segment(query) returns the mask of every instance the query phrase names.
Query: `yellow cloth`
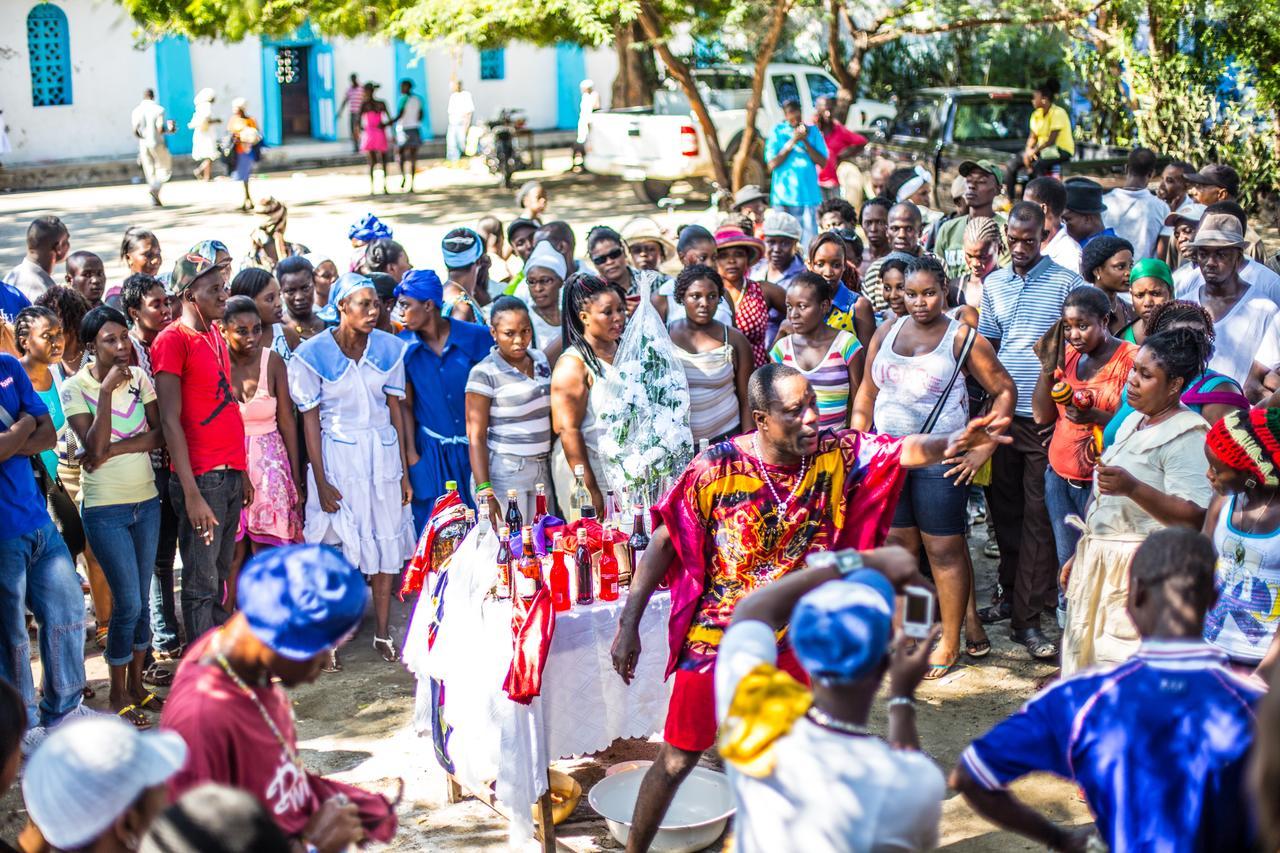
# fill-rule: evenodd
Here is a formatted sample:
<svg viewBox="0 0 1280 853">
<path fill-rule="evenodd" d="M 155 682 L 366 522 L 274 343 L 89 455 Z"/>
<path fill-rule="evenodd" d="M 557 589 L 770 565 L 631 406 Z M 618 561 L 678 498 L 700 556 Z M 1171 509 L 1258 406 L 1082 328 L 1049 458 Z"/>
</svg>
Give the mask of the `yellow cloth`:
<svg viewBox="0 0 1280 853">
<path fill-rule="evenodd" d="M 1030 121 L 1031 132 L 1035 137 L 1037 145 L 1041 146 L 1046 144 L 1054 130 L 1058 130 L 1059 134 L 1054 144 L 1064 155 L 1074 155 L 1075 149 L 1069 114 L 1061 106 L 1051 105 L 1047 111 L 1038 109 L 1033 111 Z"/>
<path fill-rule="evenodd" d="M 774 768 L 773 745 L 790 731 L 795 722 L 806 713 L 812 703 L 811 691 L 787 673 L 770 664 L 761 663 L 739 682 L 725 720 L 720 728 L 718 748 L 723 758 L 745 775 L 760 778 L 769 776 Z"/>
</svg>

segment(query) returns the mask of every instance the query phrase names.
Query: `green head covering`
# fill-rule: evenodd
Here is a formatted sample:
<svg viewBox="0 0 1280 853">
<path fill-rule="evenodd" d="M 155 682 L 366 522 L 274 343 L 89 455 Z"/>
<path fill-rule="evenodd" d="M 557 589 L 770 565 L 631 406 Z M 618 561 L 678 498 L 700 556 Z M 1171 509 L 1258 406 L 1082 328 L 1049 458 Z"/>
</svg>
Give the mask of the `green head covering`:
<svg viewBox="0 0 1280 853">
<path fill-rule="evenodd" d="M 1133 265 L 1130 276 L 1130 284 L 1134 283 L 1143 278 L 1155 278 L 1164 282 L 1172 294 L 1175 290 L 1171 270 L 1165 261 L 1155 258 L 1144 258 Z"/>
</svg>

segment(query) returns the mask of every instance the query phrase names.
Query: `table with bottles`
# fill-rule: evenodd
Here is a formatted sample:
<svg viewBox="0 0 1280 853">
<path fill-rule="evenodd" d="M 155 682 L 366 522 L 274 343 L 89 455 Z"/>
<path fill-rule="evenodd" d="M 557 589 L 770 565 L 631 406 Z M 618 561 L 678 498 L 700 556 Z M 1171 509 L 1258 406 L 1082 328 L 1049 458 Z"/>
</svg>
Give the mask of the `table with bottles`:
<svg viewBox="0 0 1280 853">
<path fill-rule="evenodd" d="M 618 544 L 584 556 L 577 536 L 565 538 L 562 549 L 540 558 L 533 554 L 531 526 L 520 525 L 521 535 L 504 539 L 483 520 L 464 537 L 449 563 L 449 579 L 441 600 L 443 615 L 431 651 L 406 650 L 406 662 L 419 678 L 420 700 L 427 674 L 443 683 L 446 696 L 443 715 L 451 730 L 448 747 L 455 765 L 453 779 L 472 792 L 485 791 L 494 779 L 496 796 L 514 815 L 526 814 L 543 794 L 549 762 L 599 752 L 620 738 L 647 738 L 662 731 L 669 697 L 669 685 L 664 679 L 668 650 L 669 593 L 660 591 L 653 596 L 640 622 L 642 650 L 631 684 L 625 684 L 612 667 L 611 647 L 627 593 L 634 519 L 610 519 L 625 535 Z M 544 583 L 551 594 L 556 621 L 542 674 L 540 694 L 527 706 L 510 700 L 502 687 L 513 658 L 512 609 L 521 607 Z M 421 602 L 410 635 L 426 630 L 419 623 Z"/>
</svg>

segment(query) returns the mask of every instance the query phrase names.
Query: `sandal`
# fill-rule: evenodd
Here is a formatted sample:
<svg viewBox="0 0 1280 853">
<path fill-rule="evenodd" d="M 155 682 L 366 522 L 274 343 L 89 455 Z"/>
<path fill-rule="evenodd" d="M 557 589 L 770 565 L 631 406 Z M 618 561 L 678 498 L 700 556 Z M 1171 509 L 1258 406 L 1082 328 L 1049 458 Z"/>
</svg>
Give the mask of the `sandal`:
<svg viewBox="0 0 1280 853">
<path fill-rule="evenodd" d="M 336 649 L 329 651 L 325 662 L 321 668 L 321 672 L 326 673 L 334 673 L 341 672 L 343 668 Z"/>
<path fill-rule="evenodd" d="M 951 672 L 956 666 L 958 662 L 958 654 L 957 657 L 952 659 L 949 663 L 943 664 L 929 664 L 928 668 L 923 677 L 923 680 L 937 680 L 942 678 Z"/>
<path fill-rule="evenodd" d="M 144 708 L 158 712 L 162 709 L 164 702 L 157 694 L 150 692 L 136 705 L 140 709 Z"/>
<path fill-rule="evenodd" d="M 982 608 L 977 611 L 979 619 L 983 624 L 991 624 L 1011 618 L 1011 603 L 1007 600 L 1002 600 L 993 603 L 991 606 Z"/>
<path fill-rule="evenodd" d="M 157 663 L 153 663 L 145 669 L 142 675 L 142 680 L 144 684 L 160 687 L 166 687 L 171 685 L 174 679 L 174 673 Z"/>
<path fill-rule="evenodd" d="M 181 658 L 186 648 L 180 645 L 172 649 L 163 649 L 155 651 L 154 655 L 156 660 L 163 661 L 176 661 Z"/>
<path fill-rule="evenodd" d="M 965 650 L 966 654 L 973 658 L 978 659 L 985 657 L 990 654 L 992 647 L 988 638 L 984 640 L 977 641 L 967 640 Z"/>
<path fill-rule="evenodd" d="M 152 727 L 152 723 L 138 711 L 138 705 L 129 704 L 116 713 L 118 716 L 134 726 L 137 730 L 146 730 Z"/>
<path fill-rule="evenodd" d="M 1025 646 L 1033 659 L 1040 660 L 1049 660 L 1057 657 L 1059 652 L 1057 645 L 1046 636 L 1039 627 L 1012 631 L 1012 639 L 1016 642 Z"/>
<path fill-rule="evenodd" d="M 380 638 L 375 635 L 373 642 L 373 647 L 381 656 L 386 661 L 390 663 L 398 662 L 400 654 L 395 645 L 393 640 L 389 638 Z"/>
</svg>

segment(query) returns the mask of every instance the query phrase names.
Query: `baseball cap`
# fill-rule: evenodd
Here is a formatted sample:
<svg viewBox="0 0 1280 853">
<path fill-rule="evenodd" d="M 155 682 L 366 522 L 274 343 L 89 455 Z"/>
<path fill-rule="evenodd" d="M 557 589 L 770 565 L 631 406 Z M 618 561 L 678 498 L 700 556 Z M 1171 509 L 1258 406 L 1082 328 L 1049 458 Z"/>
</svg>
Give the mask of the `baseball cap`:
<svg viewBox="0 0 1280 853">
<path fill-rule="evenodd" d="M 216 268 L 229 266 L 231 262 L 230 254 L 225 244 L 216 240 L 205 240 L 196 244 L 177 260 L 169 279 L 167 290 L 172 294 L 180 294 L 186 290 L 201 276 Z M 228 256 L 219 263 L 217 256 L 220 251 Z"/>
<path fill-rule="evenodd" d="M 29 759 L 21 787 L 30 817 L 50 845 L 59 849 L 80 849 L 96 839 L 130 807 L 146 789 L 163 783 L 183 768 L 189 749 L 180 735 L 167 731 L 140 731 L 117 716 L 97 715 L 64 722 L 53 730 Z"/>
<path fill-rule="evenodd" d="M 506 235 L 508 242 L 513 241 L 515 232 L 523 228 L 530 228 L 536 230 L 540 227 L 538 222 L 528 218 L 521 217 L 513 220 L 509 223 L 506 229 Z"/>
<path fill-rule="evenodd" d="M 823 584 L 802 596 L 791 615 L 790 636 L 793 649 L 802 666 L 813 678 L 843 682 L 856 681 L 871 671 L 887 654 L 892 631 L 892 616 L 894 608 L 894 589 L 886 577 L 873 570 L 865 569 L 851 573 L 847 578 Z"/>
<path fill-rule="evenodd" d="M 765 212 L 763 223 L 763 237 L 781 237 L 800 240 L 802 235 L 801 225 L 795 216 L 784 211 L 771 209 Z"/>
<path fill-rule="evenodd" d="M 1190 248 L 1244 248 L 1247 244 L 1239 218 L 1229 213 L 1209 213 L 1204 215 L 1194 238 L 1190 244 Z"/>
<path fill-rule="evenodd" d="M 1185 175 L 1185 181 L 1190 184 L 1214 186 L 1220 187 L 1233 197 L 1238 196 L 1239 184 L 1239 176 L 1235 169 L 1227 165 L 1214 163 L 1205 166 L 1196 172 Z"/>
<path fill-rule="evenodd" d="M 736 211 L 741 207 L 748 203 L 758 200 L 768 200 L 768 196 L 756 185 L 745 185 L 734 194 L 732 205 L 732 209 Z"/>
<path fill-rule="evenodd" d="M 317 544 L 278 547 L 257 555 L 244 566 L 239 577 L 237 602 L 253 635 L 279 655 L 292 660 L 306 660 L 339 644 L 348 632 L 356 627 L 363 615 L 368 597 L 366 585 L 358 570 L 333 548 Z"/>
<path fill-rule="evenodd" d="M 976 161 L 966 161 L 961 163 L 959 167 L 959 174 L 963 177 L 968 177 L 973 171 L 982 171 L 991 174 L 996 180 L 998 185 L 1002 185 L 1004 181 L 1003 172 L 1001 167 L 989 160 L 985 159 L 981 159 Z"/>
<path fill-rule="evenodd" d="M 1170 213 L 1166 217 L 1164 223 L 1167 227 L 1176 225 L 1178 221 L 1183 220 L 1195 223 L 1199 223 L 1205 214 L 1206 206 L 1197 202 L 1187 201 L 1176 210 Z"/>
</svg>

